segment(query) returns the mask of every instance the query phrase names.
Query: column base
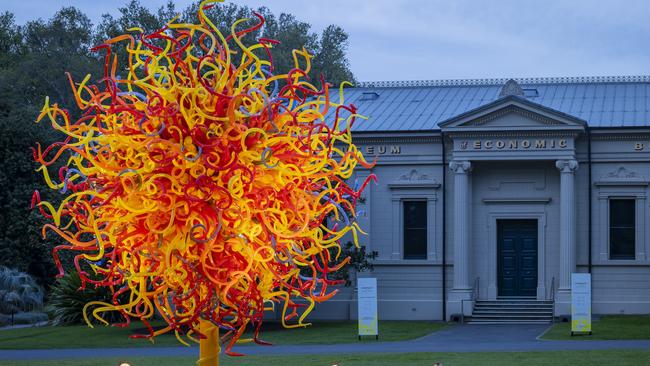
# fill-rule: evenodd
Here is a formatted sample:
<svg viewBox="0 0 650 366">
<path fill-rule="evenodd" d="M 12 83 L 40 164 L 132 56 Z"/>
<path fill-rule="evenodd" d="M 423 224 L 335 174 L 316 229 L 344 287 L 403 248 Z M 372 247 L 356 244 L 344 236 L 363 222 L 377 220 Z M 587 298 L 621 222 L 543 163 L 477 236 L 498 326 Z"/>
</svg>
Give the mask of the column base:
<svg viewBox="0 0 650 366">
<path fill-rule="evenodd" d="M 555 299 L 555 316 L 562 317 L 567 316 L 570 320 L 571 314 L 571 289 L 558 289 Z"/>
<path fill-rule="evenodd" d="M 471 316 L 473 308 L 474 301 L 470 301 L 472 298 L 473 289 L 453 289 L 448 293 L 447 306 L 447 316 L 449 321 L 453 315 L 461 314 L 461 309 L 465 316 Z"/>
</svg>

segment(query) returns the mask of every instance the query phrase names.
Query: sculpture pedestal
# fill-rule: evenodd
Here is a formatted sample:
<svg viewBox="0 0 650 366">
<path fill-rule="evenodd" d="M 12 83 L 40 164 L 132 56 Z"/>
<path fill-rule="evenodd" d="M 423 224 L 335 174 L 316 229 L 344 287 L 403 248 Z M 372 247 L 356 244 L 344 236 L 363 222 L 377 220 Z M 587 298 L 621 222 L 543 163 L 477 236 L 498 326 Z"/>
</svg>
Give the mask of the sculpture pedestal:
<svg viewBox="0 0 650 366">
<path fill-rule="evenodd" d="M 219 360 L 220 347 L 219 342 L 219 328 L 207 320 L 201 319 L 200 322 L 200 331 L 207 337 L 200 340 L 200 357 L 196 364 L 198 366 L 219 366 Z"/>
</svg>

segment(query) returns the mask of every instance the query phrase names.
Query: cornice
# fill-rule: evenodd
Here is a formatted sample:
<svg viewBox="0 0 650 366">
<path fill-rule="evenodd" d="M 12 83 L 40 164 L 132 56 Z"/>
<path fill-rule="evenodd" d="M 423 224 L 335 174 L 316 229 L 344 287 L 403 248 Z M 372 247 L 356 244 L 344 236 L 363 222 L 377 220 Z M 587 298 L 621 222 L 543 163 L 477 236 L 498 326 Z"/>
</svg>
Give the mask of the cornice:
<svg viewBox="0 0 650 366">
<path fill-rule="evenodd" d="M 371 144 L 394 143 L 437 143 L 441 141 L 441 136 L 423 136 L 419 137 L 415 136 L 402 137 L 402 136 L 397 135 L 393 137 L 353 137 L 352 139 L 355 144 Z"/>
<path fill-rule="evenodd" d="M 549 131 L 539 130 L 511 131 L 513 130 L 497 131 L 482 131 L 472 130 L 474 131 L 451 132 L 447 134 L 452 138 L 458 138 L 485 137 L 495 138 L 516 137 L 575 137 L 579 135 L 579 132 L 572 130 L 553 130 Z"/>
<path fill-rule="evenodd" d="M 646 140 L 650 140 L 650 133 L 635 133 L 613 134 L 593 134 L 592 132 L 591 139 L 597 141 L 612 141 L 621 140 L 625 141 Z"/>
<path fill-rule="evenodd" d="M 471 86 L 486 85 L 499 86 L 504 84 L 512 78 L 483 78 L 481 79 L 459 79 L 437 80 L 420 80 L 398 81 L 368 81 L 358 83 L 358 87 L 365 88 L 388 88 L 411 87 L 461 86 Z M 587 83 L 612 83 L 635 82 L 650 82 L 650 75 L 631 75 L 629 76 L 595 76 L 573 77 L 544 77 L 522 78 L 513 78 L 517 83 L 525 85 L 536 84 L 564 84 Z"/>
</svg>

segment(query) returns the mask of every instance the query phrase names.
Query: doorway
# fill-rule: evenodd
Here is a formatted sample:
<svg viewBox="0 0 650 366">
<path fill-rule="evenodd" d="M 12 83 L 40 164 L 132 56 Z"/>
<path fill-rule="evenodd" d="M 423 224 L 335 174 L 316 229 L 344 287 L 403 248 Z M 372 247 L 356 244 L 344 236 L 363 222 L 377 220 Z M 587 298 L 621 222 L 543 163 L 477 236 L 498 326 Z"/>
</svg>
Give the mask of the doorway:
<svg viewBox="0 0 650 366">
<path fill-rule="evenodd" d="M 497 280 L 498 296 L 519 297 L 533 297 L 537 295 L 538 267 L 538 219 L 497 219 Z"/>
</svg>

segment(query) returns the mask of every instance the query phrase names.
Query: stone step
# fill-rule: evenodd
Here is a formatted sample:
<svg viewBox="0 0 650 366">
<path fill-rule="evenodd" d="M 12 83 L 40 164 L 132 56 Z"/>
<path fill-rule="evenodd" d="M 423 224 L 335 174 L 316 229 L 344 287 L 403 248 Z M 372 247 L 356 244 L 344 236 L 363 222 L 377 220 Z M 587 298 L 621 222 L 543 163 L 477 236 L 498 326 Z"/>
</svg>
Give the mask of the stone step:
<svg viewBox="0 0 650 366">
<path fill-rule="evenodd" d="M 469 320 L 465 323 L 474 325 L 481 324 L 486 325 L 490 324 L 494 325 L 503 324 L 547 324 L 551 323 L 551 320 L 501 320 L 497 321 L 483 320 Z"/>
<path fill-rule="evenodd" d="M 549 316 L 553 313 L 550 311 L 523 311 L 519 310 L 515 311 L 502 311 L 498 310 L 490 311 L 480 311 L 474 310 L 473 314 L 476 315 L 513 315 L 515 314 L 524 315 L 524 314 L 539 315 Z"/>
<path fill-rule="evenodd" d="M 487 302 L 494 303 L 536 303 L 551 304 L 554 302 L 551 300 L 545 300 L 523 299 L 498 299 L 496 300 L 476 300 L 476 302 L 481 303 L 489 303 Z"/>
<path fill-rule="evenodd" d="M 533 297 L 500 297 L 496 300 L 480 300 L 475 302 L 472 316 L 468 318 L 467 324 L 547 324 L 552 322 L 553 318 L 553 301 L 539 300 Z"/>
<path fill-rule="evenodd" d="M 551 307 L 554 305 L 551 303 L 546 303 L 524 302 L 517 303 L 511 302 L 477 302 L 476 301 L 475 306 L 532 306 L 547 307 Z"/>
<path fill-rule="evenodd" d="M 475 306 L 489 305 L 496 306 L 523 306 L 527 305 L 536 306 L 553 306 L 552 302 L 548 303 L 538 302 L 511 302 L 485 301 L 476 301 L 478 302 L 474 302 Z"/>
<path fill-rule="evenodd" d="M 514 319 L 529 318 L 533 319 L 544 318 L 550 318 L 550 314 L 509 314 L 505 315 L 497 314 L 473 314 L 472 319 L 496 318 L 509 319 Z"/>
<path fill-rule="evenodd" d="M 520 309 L 531 310 L 552 311 L 554 306 L 518 306 L 510 305 L 506 306 L 488 305 L 478 305 L 474 307 L 474 310 L 518 310 Z"/>
<path fill-rule="evenodd" d="M 476 307 L 475 306 L 474 311 L 527 311 L 532 311 L 551 312 L 552 308 L 527 307 Z"/>
</svg>

